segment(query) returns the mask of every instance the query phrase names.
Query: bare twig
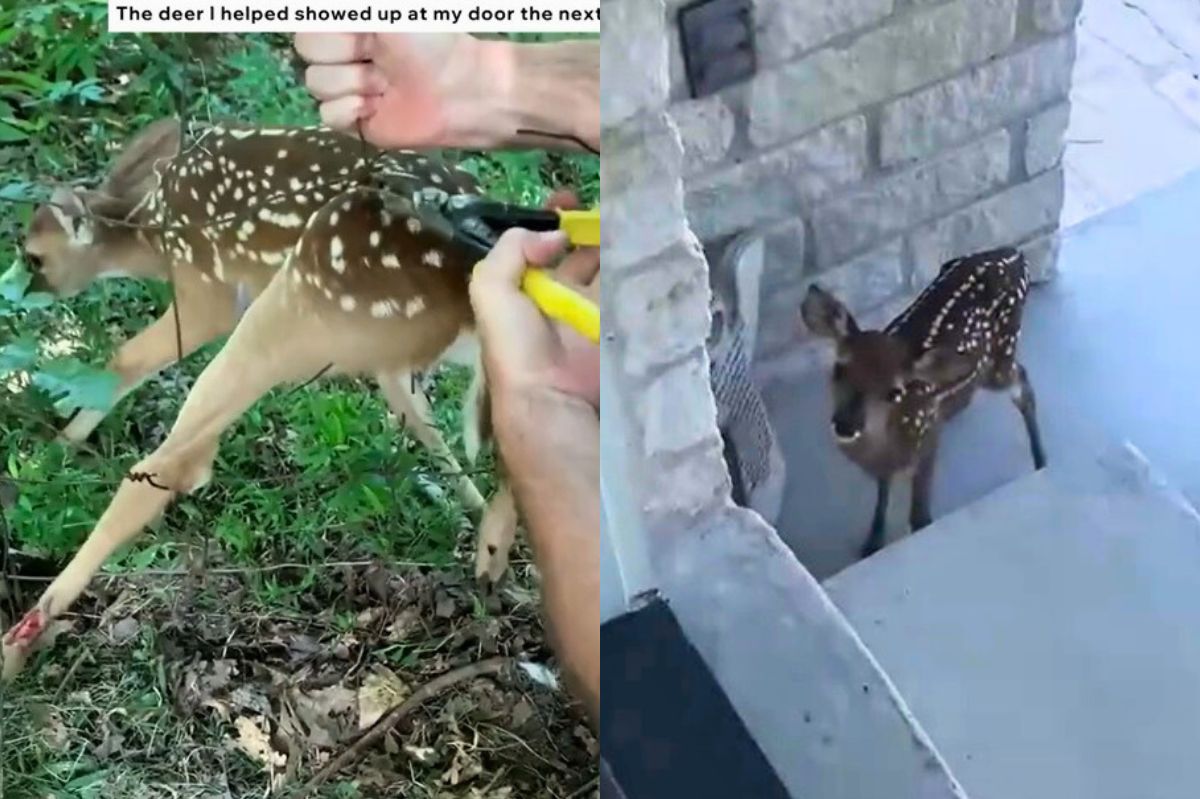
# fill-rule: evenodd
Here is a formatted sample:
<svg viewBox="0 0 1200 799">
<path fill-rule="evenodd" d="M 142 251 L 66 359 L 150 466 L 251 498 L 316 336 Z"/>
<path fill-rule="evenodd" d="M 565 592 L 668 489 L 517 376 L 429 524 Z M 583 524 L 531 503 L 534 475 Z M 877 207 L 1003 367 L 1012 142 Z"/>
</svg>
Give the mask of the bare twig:
<svg viewBox="0 0 1200 799">
<path fill-rule="evenodd" d="M 599 777 L 595 777 L 577 790 L 567 796 L 566 799 L 579 799 L 584 796 L 590 794 L 592 790 L 598 787 L 599 781 Z"/>
<path fill-rule="evenodd" d="M 366 750 L 381 739 L 415 709 L 441 692 L 456 685 L 479 677 L 497 674 L 516 662 L 515 657 L 497 657 L 455 669 L 432 680 L 413 692 L 404 702 L 388 711 L 350 746 L 319 771 L 301 790 L 298 795 L 299 799 L 312 796 L 316 790 L 330 778 L 363 755 Z"/>
</svg>

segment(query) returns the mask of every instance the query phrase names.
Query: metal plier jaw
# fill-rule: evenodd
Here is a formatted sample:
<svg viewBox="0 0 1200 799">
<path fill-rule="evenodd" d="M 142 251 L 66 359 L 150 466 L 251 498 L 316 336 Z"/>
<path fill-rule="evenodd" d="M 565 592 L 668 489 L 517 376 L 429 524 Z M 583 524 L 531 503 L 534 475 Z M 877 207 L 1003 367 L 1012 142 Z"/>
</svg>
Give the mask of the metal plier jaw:
<svg viewBox="0 0 1200 799">
<path fill-rule="evenodd" d="M 436 187 L 425 186 L 407 195 L 389 192 L 385 205 L 391 212 L 417 218 L 424 228 L 473 253 L 476 262 L 481 261 L 493 250 L 502 234 L 513 227 L 538 232 L 565 230 L 572 245 L 599 247 L 599 215 L 597 211 L 562 211 L 528 208 L 499 202 L 477 195 L 451 194 Z M 570 326 L 590 340 L 598 343 L 600 335 L 600 312 L 593 302 L 550 277 L 542 269 L 528 268 L 522 281 L 522 288 L 546 315 Z"/>
</svg>

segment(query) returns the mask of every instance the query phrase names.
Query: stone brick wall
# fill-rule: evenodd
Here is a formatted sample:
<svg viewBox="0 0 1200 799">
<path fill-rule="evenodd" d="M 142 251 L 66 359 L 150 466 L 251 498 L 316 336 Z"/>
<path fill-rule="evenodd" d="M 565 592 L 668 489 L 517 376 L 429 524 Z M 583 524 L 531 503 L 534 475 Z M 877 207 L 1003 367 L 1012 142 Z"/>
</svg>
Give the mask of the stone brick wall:
<svg viewBox="0 0 1200 799">
<path fill-rule="evenodd" d="M 933 745 L 891 683 L 817 583 L 758 514 L 732 507 L 705 347 L 711 323 L 708 260 L 685 215 L 684 171 L 700 151 L 728 151 L 718 119 L 715 139 L 681 138 L 675 114 L 668 113 L 671 91 L 667 8 L 662 0 L 601 0 L 605 26 L 602 38 L 602 298 L 602 493 L 607 524 L 602 531 L 619 563 L 610 572 L 639 572 L 625 591 L 659 590 L 791 794 L 844 799 L 960 799 L 964 795 Z M 831 132 L 817 131 L 812 140 L 841 146 Z M 802 14 L 787 22 L 801 32 L 811 23 Z M 805 177 L 803 185 L 814 192 L 821 179 Z M 798 165 L 808 154 L 785 156 Z"/>
<path fill-rule="evenodd" d="M 693 230 L 706 246 L 747 229 L 762 233 L 767 248 L 757 353 L 766 358 L 796 349 L 805 336 L 797 328 L 797 306 L 810 281 L 817 278 L 838 292 L 859 313 L 891 309 L 915 295 L 946 259 L 971 251 L 1004 243 L 1023 247 L 1038 280 L 1052 276 L 1057 256 L 1057 222 L 1062 203 L 1061 152 L 1068 115 L 1067 95 L 1074 58 L 1074 24 L 1081 0 L 754 0 L 759 72 L 752 80 L 698 100 L 688 96 L 675 14 L 686 0 L 668 0 L 669 116 L 680 132 L 684 149 L 685 209 Z"/>
</svg>

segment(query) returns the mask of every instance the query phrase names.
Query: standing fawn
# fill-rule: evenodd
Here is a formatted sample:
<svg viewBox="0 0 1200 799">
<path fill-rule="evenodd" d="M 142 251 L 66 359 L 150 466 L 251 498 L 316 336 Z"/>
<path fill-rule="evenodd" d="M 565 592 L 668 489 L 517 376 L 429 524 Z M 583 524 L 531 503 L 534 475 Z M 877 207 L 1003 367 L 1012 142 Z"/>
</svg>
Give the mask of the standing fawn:
<svg viewBox="0 0 1200 799">
<path fill-rule="evenodd" d="M 834 340 L 837 354 L 832 376 L 833 409 L 832 428 L 839 450 L 877 481 L 877 500 L 870 533 L 863 549 L 864 558 L 883 547 L 890 483 L 897 474 L 912 474 L 911 528 L 914 532 L 931 523 L 930 492 L 941 424 L 968 405 L 977 387 L 1009 391 L 1024 421 L 1036 470 L 1046 463 L 1037 422 L 1035 395 L 1025 369 L 1015 358 L 1028 282 L 1026 258 L 1014 248 L 1002 248 L 948 261 L 925 291 L 882 331 L 861 330 L 848 310 L 830 294 L 813 284 L 802 303 L 802 318 L 814 333 Z"/>
<path fill-rule="evenodd" d="M 362 181 L 364 168 L 403 195 L 432 188 L 451 194 L 477 193 L 474 178 L 417 152 L 377 153 L 354 138 L 319 128 L 264 129 L 210 126 L 186 144 L 177 120 L 159 120 L 132 139 L 96 192 L 60 188 L 32 218 L 24 249 L 36 268 L 35 284 L 69 297 L 97 278 L 119 275 L 173 280 L 184 356 L 223 335 L 230 337 L 193 386 L 165 441 L 131 470 L 80 550 L 25 617 L 3 637 L 3 677 L 15 675 L 47 623 L 70 608 L 107 557 L 158 517 L 176 496 L 194 491 L 209 481 L 221 434 L 264 394 L 281 384 L 323 375 L 372 375 L 395 414 L 456 478 L 458 492 L 468 509 L 481 514 L 477 574 L 497 581 L 504 572 L 517 525 L 515 503 L 505 484 L 487 504 L 460 467 L 436 427 L 429 403 L 412 376 L 444 361 L 464 362 L 476 367 L 464 417 L 468 456 L 474 460 L 486 422 L 486 392 L 467 291 L 472 257 L 423 226 L 417 218 L 388 212 L 380 188 Z M 120 348 L 109 367 L 119 375 L 121 396 L 178 358 L 175 307 Z M 69 441 L 83 440 L 104 416 L 85 411 L 63 431 Z"/>
</svg>

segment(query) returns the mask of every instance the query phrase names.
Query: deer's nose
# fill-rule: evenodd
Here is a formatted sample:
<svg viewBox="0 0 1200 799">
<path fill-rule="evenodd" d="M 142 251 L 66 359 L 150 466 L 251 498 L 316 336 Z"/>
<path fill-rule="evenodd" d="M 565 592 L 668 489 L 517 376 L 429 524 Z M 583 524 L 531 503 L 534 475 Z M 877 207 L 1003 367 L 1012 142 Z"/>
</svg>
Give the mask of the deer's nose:
<svg viewBox="0 0 1200 799">
<path fill-rule="evenodd" d="M 832 425 L 835 436 L 841 441 L 851 441 L 857 438 L 862 432 L 863 422 L 862 403 L 856 399 L 839 406 L 833 416 Z"/>
</svg>

